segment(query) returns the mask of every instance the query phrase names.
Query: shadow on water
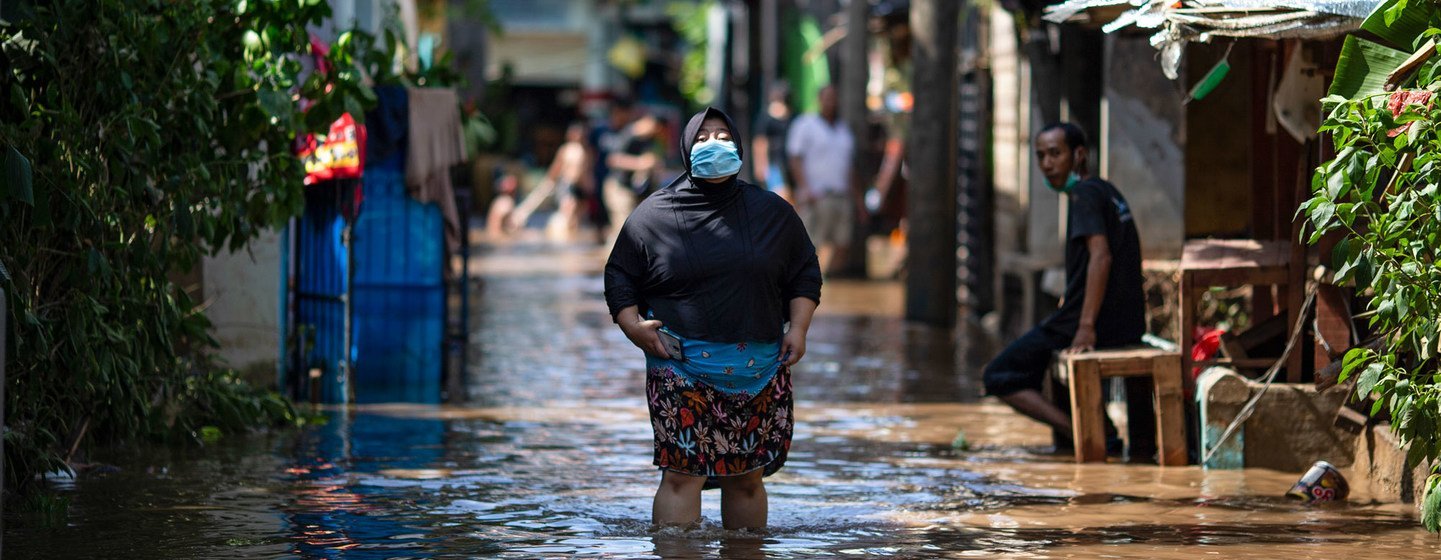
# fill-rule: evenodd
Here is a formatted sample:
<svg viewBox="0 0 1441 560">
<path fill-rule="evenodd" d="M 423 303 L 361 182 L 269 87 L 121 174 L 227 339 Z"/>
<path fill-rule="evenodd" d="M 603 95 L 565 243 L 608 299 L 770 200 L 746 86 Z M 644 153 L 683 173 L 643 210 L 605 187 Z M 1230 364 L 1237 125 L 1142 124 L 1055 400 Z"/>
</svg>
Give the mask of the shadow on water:
<svg viewBox="0 0 1441 560">
<path fill-rule="evenodd" d="M 6 507 L 5 558 L 726 558 L 1094 557 L 1100 554 L 1152 558 L 1191 557 L 1199 546 L 1228 558 L 1335 557 L 1356 554 L 1422 558 L 1441 552 L 1405 507 L 1359 503 L 1335 508 L 1307 508 L 1275 498 L 1295 477 L 1284 473 L 1166 469 L 1137 465 L 1073 465 L 1064 457 L 1041 454 L 1048 433 L 991 401 L 978 399 L 978 356 L 990 351 L 983 336 L 906 326 L 884 302 L 897 300 L 895 284 L 832 285 L 813 329 L 810 352 L 797 371 L 797 430 L 789 462 L 766 484 L 771 501 L 770 530 L 760 535 L 721 530 L 717 494 L 706 493 L 702 527 L 688 531 L 649 528 L 650 500 L 659 477 L 650 463 L 651 429 L 640 394 L 639 355 L 612 324 L 605 310 L 593 253 L 522 246 L 492 251 L 478 267 L 486 282 L 471 336 L 468 402 L 460 405 L 382 404 L 327 411 L 330 422 L 297 432 L 228 439 L 203 449 L 137 448 L 114 450 L 101 459 L 120 469 L 85 473 L 63 492 L 73 499 L 65 523 L 44 526 Z M 965 431 L 974 446 L 964 453 L 949 446 L 957 431 Z"/>
</svg>

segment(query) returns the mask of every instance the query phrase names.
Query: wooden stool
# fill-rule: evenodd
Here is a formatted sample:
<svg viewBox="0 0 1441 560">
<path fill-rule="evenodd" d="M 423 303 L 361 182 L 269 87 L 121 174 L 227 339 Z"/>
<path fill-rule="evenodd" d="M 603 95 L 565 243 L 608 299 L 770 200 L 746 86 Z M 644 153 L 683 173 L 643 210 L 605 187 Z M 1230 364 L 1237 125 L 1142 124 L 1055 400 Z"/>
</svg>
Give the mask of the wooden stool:
<svg viewBox="0 0 1441 560">
<path fill-rule="evenodd" d="M 1102 397 L 1102 379 L 1113 377 L 1148 376 L 1152 379 L 1156 425 L 1156 441 L 1161 465 L 1186 465 L 1187 461 L 1184 424 L 1181 353 L 1146 348 L 1093 351 L 1075 354 L 1062 354 L 1058 361 L 1058 373 L 1069 385 L 1075 456 L 1077 462 L 1104 462 L 1106 458 Z"/>
</svg>

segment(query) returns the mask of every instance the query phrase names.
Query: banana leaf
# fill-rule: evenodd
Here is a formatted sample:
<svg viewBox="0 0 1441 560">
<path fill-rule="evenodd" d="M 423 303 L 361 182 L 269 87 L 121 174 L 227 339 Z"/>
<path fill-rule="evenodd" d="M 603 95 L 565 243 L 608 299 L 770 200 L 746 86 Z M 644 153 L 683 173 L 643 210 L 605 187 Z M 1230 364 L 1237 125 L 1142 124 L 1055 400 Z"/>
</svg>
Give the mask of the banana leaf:
<svg viewBox="0 0 1441 560">
<path fill-rule="evenodd" d="M 1385 0 L 1377 5 L 1363 22 L 1361 28 L 1388 42 L 1391 46 L 1411 51 L 1417 40 L 1429 27 L 1430 21 L 1436 14 L 1437 7 L 1433 0 Z"/>
<path fill-rule="evenodd" d="M 1384 87 L 1390 73 L 1402 65 L 1411 54 L 1391 48 L 1349 34 L 1345 39 L 1337 65 L 1334 79 L 1327 95 L 1337 95 L 1349 100 L 1384 92 Z"/>
</svg>

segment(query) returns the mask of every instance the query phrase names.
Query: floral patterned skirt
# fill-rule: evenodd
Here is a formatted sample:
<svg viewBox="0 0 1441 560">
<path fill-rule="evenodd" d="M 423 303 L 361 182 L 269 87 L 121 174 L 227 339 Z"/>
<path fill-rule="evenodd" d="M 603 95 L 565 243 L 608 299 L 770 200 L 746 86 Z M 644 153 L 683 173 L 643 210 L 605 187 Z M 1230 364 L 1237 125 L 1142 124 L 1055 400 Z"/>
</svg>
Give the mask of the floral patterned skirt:
<svg viewBox="0 0 1441 560">
<path fill-rule="evenodd" d="M 663 469 L 696 476 L 719 477 L 741 475 L 764 467 L 764 477 L 779 471 L 786 459 L 793 434 L 793 401 L 789 368 L 782 366 L 763 389 L 753 396 L 745 393 L 727 394 L 703 382 L 688 380 L 669 367 L 648 367 L 647 389 L 650 417 L 654 431 L 654 464 Z"/>
</svg>

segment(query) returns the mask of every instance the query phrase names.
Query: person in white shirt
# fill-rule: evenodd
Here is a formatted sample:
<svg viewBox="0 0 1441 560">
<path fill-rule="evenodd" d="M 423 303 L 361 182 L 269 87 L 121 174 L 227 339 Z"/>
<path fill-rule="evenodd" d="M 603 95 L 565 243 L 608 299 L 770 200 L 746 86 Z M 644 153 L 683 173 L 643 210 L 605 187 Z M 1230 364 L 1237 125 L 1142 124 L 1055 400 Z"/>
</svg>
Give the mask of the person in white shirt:
<svg viewBox="0 0 1441 560">
<path fill-rule="evenodd" d="M 826 86 L 819 91 L 820 112 L 801 115 L 794 120 L 788 132 L 786 150 L 794 182 L 793 195 L 796 206 L 811 237 L 818 247 L 819 264 L 822 271 L 829 272 L 833 263 L 841 259 L 850 243 L 856 204 L 852 186 L 852 163 L 854 155 L 854 140 L 847 124 L 839 120 L 837 94 L 833 86 Z"/>
</svg>

